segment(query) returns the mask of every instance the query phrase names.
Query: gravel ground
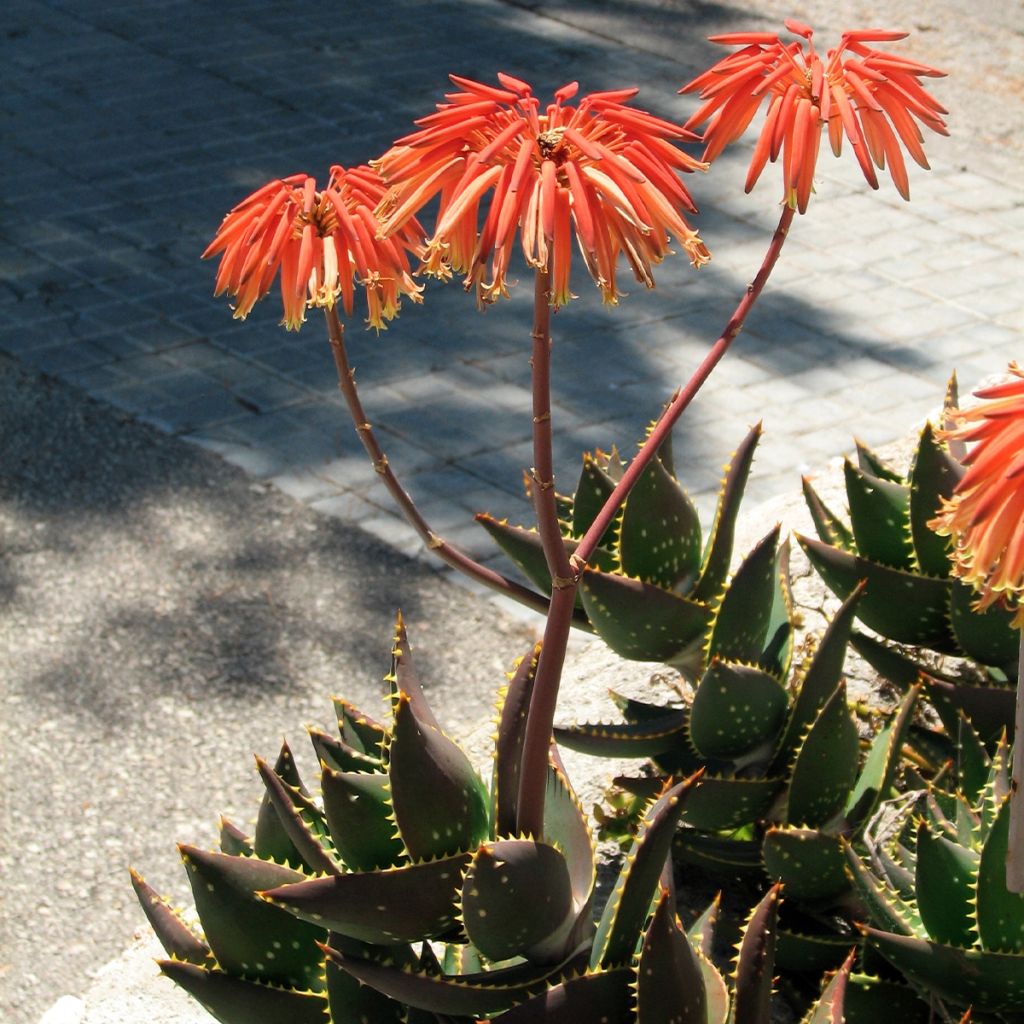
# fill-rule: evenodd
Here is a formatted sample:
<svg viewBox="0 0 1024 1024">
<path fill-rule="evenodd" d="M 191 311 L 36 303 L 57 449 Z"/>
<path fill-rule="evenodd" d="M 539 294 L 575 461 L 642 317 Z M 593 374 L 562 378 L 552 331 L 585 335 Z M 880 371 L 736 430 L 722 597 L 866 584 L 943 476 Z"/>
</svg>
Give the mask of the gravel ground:
<svg viewBox="0 0 1024 1024">
<path fill-rule="evenodd" d="M 4 709 L 0 730 L 4 781 L 0 867 L 4 883 L 0 1018 L 8 1024 L 34 1022 L 59 995 L 83 991 L 91 970 L 116 957 L 143 920 L 128 883 L 127 866 L 133 863 L 157 886 L 184 901 L 187 888 L 173 846 L 178 839 L 211 844 L 219 812 L 245 824 L 253 817 L 260 790 L 249 751 L 273 757 L 285 732 L 312 773 L 301 726 L 329 721 L 331 694 L 342 693 L 372 713 L 380 708 L 394 612 L 402 607 L 425 679 L 455 736 L 487 719 L 502 673 L 533 637 L 528 627 L 369 538 L 259 485 L 213 456 L 154 432 L 54 382 L 30 375 L 0 358 L 0 683 Z"/>
</svg>

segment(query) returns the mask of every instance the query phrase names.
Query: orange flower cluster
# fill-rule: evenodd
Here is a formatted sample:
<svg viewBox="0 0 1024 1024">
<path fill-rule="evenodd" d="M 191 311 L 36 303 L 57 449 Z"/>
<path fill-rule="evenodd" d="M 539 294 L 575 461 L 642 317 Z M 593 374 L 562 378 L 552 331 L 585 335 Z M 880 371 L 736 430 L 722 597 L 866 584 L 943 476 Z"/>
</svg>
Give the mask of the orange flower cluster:
<svg viewBox="0 0 1024 1024">
<path fill-rule="evenodd" d="M 919 123 L 940 134 L 948 134 L 941 115 L 948 112 L 921 86 L 921 77 L 942 77 L 945 73 L 910 59 L 868 47 L 868 43 L 905 39 L 906 32 L 871 29 L 843 32 L 838 46 L 821 58 L 811 42 L 812 28 L 802 23 L 787 19 L 785 28 L 808 41 L 806 52 L 801 42 L 783 43 L 777 34 L 752 32 L 713 36 L 710 41 L 742 47 L 684 86 L 681 92 L 699 91 L 704 103 L 685 124 L 691 129 L 711 119 L 704 135 L 704 160 L 710 162 L 744 133 L 763 101 L 768 111 L 747 174 L 746 191 L 750 192 L 768 160 L 775 161 L 782 153 L 785 200 L 805 213 L 810 196 L 823 124 L 827 127 L 833 153 L 839 157 L 845 134 L 871 188 L 879 187 L 874 167 L 888 168 L 894 184 L 904 199 L 909 199 L 909 183 L 900 143 L 919 166 L 928 169 Z"/>
<path fill-rule="evenodd" d="M 639 282 L 654 287 L 651 267 L 669 253 L 669 236 L 676 238 L 697 268 L 711 258 L 706 247 L 683 214 L 696 208 L 676 174 L 706 167 L 677 148 L 677 142 L 696 138 L 678 126 L 627 105 L 638 89 L 586 94 L 574 107 L 567 104 L 579 90 L 576 82 L 559 89 L 543 111 L 529 84 L 499 73 L 500 88 L 451 75 L 456 88 L 434 112 L 416 122 L 421 129 L 401 139 L 374 166 L 391 188 L 378 212 L 385 235 L 399 230 L 434 196 L 441 194 L 435 232 L 428 242 L 424 271 L 444 278 L 453 270 L 466 274 L 465 284 L 483 304 L 507 293 L 506 277 L 518 227 L 527 264 L 551 273 L 550 303 L 556 307 L 569 302 L 571 253 L 574 233 L 588 270 L 607 303 L 617 303 L 616 265 L 623 254 Z M 491 193 L 482 228 L 478 228 L 481 202 Z"/>
<path fill-rule="evenodd" d="M 979 609 L 998 603 L 1017 609 L 1013 625 L 1024 630 L 1024 368 L 1013 362 L 1009 368 L 1012 380 L 974 393 L 983 403 L 953 414 L 957 427 L 944 433 L 947 438 L 976 443 L 963 461 L 969 469 L 930 526 L 940 534 L 955 539 L 954 572 L 980 592 Z"/>
<path fill-rule="evenodd" d="M 412 219 L 390 239 L 379 238 L 379 225 L 373 212 L 386 191 L 375 171 L 365 165 L 348 169 L 333 165 L 327 187 L 318 191 L 315 179 L 301 173 L 271 182 L 247 197 L 226 216 L 203 258 L 222 254 L 214 293 L 235 296 L 234 317 L 242 320 L 268 292 L 278 271 L 284 310 L 283 325 L 297 331 L 304 321 L 306 305 L 331 308 L 340 296 L 346 315 L 352 315 L 355 283 L 365 289 L 369 324 L 379 330 L 397 315 L 402 294 L 421 302 L 422 287 L 412 280 L 407 253 L 423 257 L 423 229 Z"/>
</svg>

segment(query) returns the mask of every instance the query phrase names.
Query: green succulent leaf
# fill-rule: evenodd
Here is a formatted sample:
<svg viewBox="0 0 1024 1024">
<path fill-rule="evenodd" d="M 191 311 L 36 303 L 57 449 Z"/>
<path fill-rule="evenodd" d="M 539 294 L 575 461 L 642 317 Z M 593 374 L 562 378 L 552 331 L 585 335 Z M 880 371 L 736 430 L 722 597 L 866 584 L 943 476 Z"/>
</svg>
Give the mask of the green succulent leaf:
<svg viewBox="0 0 1024 1024">
<path fill-rule="evenodd" d="M 590 527 L 614 490 L 615 483 L 592 454 L 584 453 L 582 460 L 582 470 L 573 500 L 572 531 L 575 537 L 582 538 Z M 614 544 L 615 524 L 613 523 L 600 540 L 598 546 L 611 548 Z"/>
<path fill-rule="evenodd" d="M 541 649 L 539 641 L 518 663 L 503 696 L 498 721 L 492 780 L 492 798 L 495 834 L 513 834 L 518 818 L 518 798 L 521 758 L 530 701 Z"/>
<path fill-rule="evenodd" d="M 780 923 L 777 939 L 775 960 L 777 968 L 783 971 L 819 975 L 827 971 L 833 971 L 840 965 L 855 939 L 848 934 L 838 931 L 828 932 L 820 928 L 810 931 L 799 931 Z"/>
<path fill-rule="evenodd" d="M 389 749 L 389 778 L 394 815 L 402 841 L 409 856 L 414 861 L 449 855 L 473 848 L 489 834 L 489 818 L 487 790 L 461 748 L 437 728 L 419 718 L 412 701 L 401 690 L 394 711 L 394 730 Z"/>
<path fill-rule="evenodd" d="M 953 633 L 959 645 L 967 655 L 984 665 L 1004 667 L 1012 665 L 1017 658 L 1020 634 L 1012 625 L 1014 613 L 997 605 L 980 611 L 974 609 L 978 596 L 971 587 L 958 580 L 953 580 L 950 602 L 950 613 Z"/>
<path fill-rule="evenodd" d="M 788 695 L 779 680 L 756 666 L 724 662 L 715 658 L 697 685 L 690 714 L 690 738 L 698 753 L 709 758 L 734 759 L 753 750 L 773 746 L 788 710 Z"/>
<path fill-rule="evenodd" d="M 617 882 L 599 923 L 593 945 L 590 963 L 592 968 L 605 967 L 628 963 L 636 950 L 655 896 L 666 860 L 671 850 L 674 833 L 697 778 L 692 776 L 665 791 L 644 815 L 635 841 L 625 860 Z"/>
<path fill-rule="evenodd" d="M 915 907 L 904 901 L 866 868 L 860 857 L 849 843 L 841 839 L 840 841 L 847 859 L 847 870 L 867 913 L 868 919 L 879 927 L 898 934 L 907 936 L 923 933 L 923 927 Z"/>
<path fill-rule="evenodd" d="M 875 638 L 853 630 L 850 637 L 850 645 L 872 668 L 901 691 L 905 692 L 919 680 L 923 667 L 890 646 Z"/>
<path fill-rule="evenodd" d="M 845 1001 L 845 994 L 856 951 L 854 949 L 848 956 L 841 967 L 833 975 L 826 985 L 821 994 L 805 1015 L 802 1024 L 846 1024 Z"/>
<path fill-rule="evenodd" d="M 676 837 L 673 848 L 674 856 L 677 861 L 693 865 L 713 874 L 726 874 L 730 876 L 748 874 L 760 876 L 763 870 L 762 849 L 760 840 L 710 834 L 698 828 L 688 827 L 680 830 Z"/>
<path fill-rule="evenodd" d="M 823 826 L 845 807 L 856 779 L 859 761 L 859 740 L 856 726 L 848 708 L 845 682 L 841 682 L 818 714 L 797 752 L 789 782 L 787 820 L 794 825 Z"/>
<path fill-rule="evenodd" d="M 255 852 L 252 843 L 252 839 L 236 826 L 225 818 L 221 816 L 219 828 L 219 846 L 222 853 L 238 856 L 254 856 Z"/>
<path fill-rule="evenodd" d="M 571 749 L 596 756 L 615 757 L 653 757 L 671 750 L 685 740 L 689 713 L 687 709 L 663 708 L 661 716 L 634 723 L 584 723 L 554 728 L 556 742 Z"/>
<path fill-rule="evenodd" d="M 878 477 L 856 467 L 847 459 L 843 465 L 852 526 L 857 550 L 861 557 L 897 569 L 912 570 L 914 562 L 910 534 L 909 511 L 909 488 L 902 484 Z"/>
<path fill-rule="evenodd" d="M 349 1022 L 366 1021 L 375 1024 L 405 1024 L 409 1006 L 391 998 L 358 980 L 339 966 L 325 953 L 325 976 L 331 1024 L 345 1024 Z"/>
<path fill-rule="evenodd" d="M 876 1024 L 880 1021 L 888 1019 L 906 1024 L 932 1024 L 934 1018 L 930 1006 L 918 997 L 914 990 L 905 984 L 864 974 L 852 974 L 846 988 L 844 1003 L 847 1024 Z"/>
<path fill-rule="evenodd" d="M 268 790 L 263 797 L 258 814 L 253 837 L 253 847 L 258 857 L 288 864 L 298 870 L 307 866 L 284 825 L 271 799 L 271 795 Z M 284 741 L 274 767 L 274 773 L 283 781 L 294 789 L 305 792 L 289 745 Z"/>
<path fill-rule="evenodd" d="M 678 483 L 668 472 L 660 460 L 654 458 L 645 469 L 624 504 L 619 532 L 619 553 L 622 571 L 627 575 L 670 590 L 678 584 L 690 589 L 687 581 L 694 581 L 700 568 L 701 554 L 701 534 L 699 517 L 695 507 Z"/>
<path fill-rule="evenodd" d="M 862 579 L 866 581 L 865 591 L 858 607 L 857 618 L 881 635 L 897 642 L 927 646 L 944 653 L 956 653 L 948 622 L 949 581 L 895 569 L 801 536 L 796 536 L 812 564 L 828 586 L 841 598 L 846 598 Z"/>
<path fill-rule="evenodd" d="M 906 482 L 901 475 L 894 470 L 872 449 L 861 441 L 855 439 L 855 447 L 857 458 L 857 464 L 861 471 L 891 483 L 902 484 Z"/>
<path fill-rule="evenodd" d="M 788 764 L 793 753 L 822 708 L 834 693 L 842 677 L 846 650 L 862 589 L 858 584 L 845 600 L 830 622 L 821 638 L 808 666 L 799 679 L 794 701 L 774 763 L 774 770 L 781 771 Z"/>
<path fill-rule="evenodd" d="M 520 954 L 536 962 L 559 962 L 564 959 L 564 943 L 573 919 L 573 899 L 568 867 L 564 856 L 551 845 L 526 839 L 501 839 L 482 844 L 473 854 L 463 882 L 461 901 L 463 924 L 471 942 L 488 958 L 498 962 Z"/>
<path fill-rule="evenodd" d="M 213 965 L 210 948 L 192 930 L 161 896 L 132 868 L 131 873 L 132 885 L 149 922 L 166 952 L 172 959 L 199 965 Z"/>
<path fill-rule="evenodd" d="M 780 528 L 777 524 L 747 555 L 732 578 L 716 611 L 707 647 L 707 661 L 717 658 L 733 661 L 755 663 L 761 658 L 771 617 L 775 589 L 777 584 L 776 555 Z"/>
<path fill-rule="evenodd" d="M 632 1020 L 632 992 L 630 987 L 632 972 L 630 968 L 621 967 L 608 970 L 591 971 L 553 986 L 495 1018 L 493 1024 L 578 1024 L 585 1021 L 599 1020 L 605 1024 L 629 1024 Z"/>
<path fill-rule="evenodd" d="M 350 748 L 378 761 L 383 757 L 387 738 L 387 731 L 384 726 L 375 721 L 350 702 L 340 698 L 334 698 L 333 703 L 339 727 L 341 738 Z"/>
<path fill-rule="evenodd" d="M 688 797 L 684 815 L 686 823 L 696 828 L 712 832 L 723 831 L 740 827 L 758 820 L 766 813 L 783 785 L 783 779 L 768 777 L 753 778 L 719 777 L 706 775 L 701 778 Z"/>
<path fill-rule="evenodd" d="M 329 961 L 362 983 L 407 1006 L 441 1014 L 474 1017 L 494 1014 L 528 999 L 535 993 L 544 991 L 563 972 L 562 964 L 553 968 L 526 964 L 472 974 L 440 975 L 425 971 L 413 971 L 344 953 L 326 946 L 324 952 Z"/>
<path fill-rule="evenodd" d="M 769 1019 L 775 948 L 781 885 L 775 884 L 753 910 L 743 929 L 736 960 L 734 978 L 734 1001 L 732 1019 L 733 1024 L 761 1024 Z"/>
<path fill-rule="evenodd" d="M 986 950 L 1024 955 L 1024 894 L 1008 892 L 1006 878 L 1006 862 L 1009 840 L 1010 800 L 1003 801 L 993 825 L 982 847 L 977 879 L 977 921 L 981 947 Z M 1024 972 L 1024 956 L 1020 957 L 1021 967 Z"/>
<path fill-rule="evenodd" d="M 377 945 L 392 945 L 445 935 L 455 927 L 456 895 L 472 854 L 464 853 L 456 856 L 373 872 L 356 872 L 263 887 L 262 897 L 269 905 L 346 936 Z"/>
<path fill-rule="evenodd" d="M 206 1008 L 209 1013 L 224 1024 L 251 1024 L 254 1020 L 264 1024 L 329 1024 L 327 1000 L 322 994 L 279 987 L 239 978 L 223 972 L 173 960 L 159 960 L 158 965 L 162 973 L 181 987 Z"/>
<path fill-rule="evenodd" d="M 317 728 L 309 728 L 308 733 L 315 752 L 320 763 L 336 771 L 345 772 L 357 772 L 370 774 L 383 772 L 383 765 L 378 759 L 372 758 Z"/>
<path fill-rule="evenodd" d="M 838 895 L 849 888 L 849 880 L 845 871 L 846 860 L 838 839 L 814 829 L 786 827 L 771 827 L 766 832 L 763 845 L 765 869 L 770 878 L 783 882 L 786 895 L 795 900 L 815 900 Z"/>
<path fill-rule="evenodd" d="M 974 923 L 973 903 L 978 874 L 979 854 L 963 847 L 941 835 L 934 835 L 922 821 L 917 832 L 915 888 L 921 919 L 929 937 L 939 943 L 964 947 L 974 945 L 976 937 Z"/>
<path fill-rule="evenodd" d="M 392 813 L 390 791 L 387 775 L 337 772 L 325 767 L 322 773 L 321 783 L 324 811 L 334 844 L 346 867 L 357 872 L 393 866 L 402 862 L 404 855 L 403 844 L 396 835 Z"/>
<path fill-rule="evenodd" d="M 182 845 L 180 849 L 205 937 L 220 967 L 227 972 L 293 988 L 318 990 L 321 986 L 320 957 L 316 944 L 326 936 L 323 928 L 292 918 L 261 900 L 257 894 L 260 890 L 301 880 L 305 876 L 290 868 L 270 862 L 203 851 L 195 847 Z"/>
<path fill-rule="evenodd" d="M 950 498 L 964 471 L 959 462 L 951 456 L 948 450 L 937 438 L 931 424 L 927 423 L 922 431 L 909 474 L 910 492 L 909 514 L 911 531 L 917 564 L 921 571 L 932 576 L 949 576 L 951 539 L 938 536 L 927 524 L 935 517 L 943 500 Z"/>
<path fill-rule="evenodd" d="M 972 949 L 962 949 L 909 936 L 888 933 L 871 928 L 865 928 L 866 941 L 914 984 L 961 1007 L 971 1005 L 977 1014 L 1003 1011 L 1019 1011 L 1024 1002 L 1024 961 L 1020 955 Z"/>
<path fill-rule="evenodd" d="M 271 804 L 278 816 L 284 830 L 309 872 L 341 873 L 341 867 L 330 845 L 330 834 L 323 814 L 313 801 L 300 790 L 290 786 L 262 759 L 256 758 L 257 767 L 265 786 Z"/>
<path fill-rule="evenodd" d="M 920 689 L 920 684 L 910 689 L 904 697 L 895 715 L 878 731 L 873 739 L 860 774 L 846 804 L 845 815 L 850 826 L 856 829 L 869 819 L 890 790 L 900 759 L 900 752 L 913 715 Z"/>
<path fill-rule="evenodd" d="M 672 894 L 666 888 L 661 894 L 653 916 L 643 938 L 636 970 L 636 1024 L 708 1024 L 707 995 L 700 961 L 679 923 L 674 910 Z"/>
<path fill-rule="evenodd" d="M 811 485 L 808 477 L 802 477 L 803 494 L 814 526 L 820 540 L 824 544 L 849 553 L 855 553 L 856 547 L 852 532 L 821 500 Z"/>
<path fill-rule="evenodd" d="M 953 708 L 962 710 L 967 716 L 980 737 L 987 743 L 995 741 L 1004 732 L 1012 732 L 1014 713 L 1015 689 L 1007 686 L 940 679 L 932 676 L 925 676 L 929 696 L 936 705 L 941 701 L 947 701 Z"/>
<path fill-rule="evenodd" d="M 567 864 L 573 901 L 576 907 L 582 908 L 589 903 L 596 878 L 596 864 L 594 847 L 587 818 L 562 768 L 550 763 L 546 788 L 544 810 L 544 838 L 562 852 Z"/>
<path fill-rule="evenodd" d="M 732 456 L 719 494 L 715 515 L 701 565 L 700 578 L 690 595 L 695 600 L 708 603 L 717 598 L 727 578 L 733 550 L 735 528 L 743 495 L 753 460 L 756 447 L 762 433 L 760 421 L 750 430 Z"/>
<path fill-rule="evenodd" d="M 666 662 L 692 668 L 699 662 L 704 635 L 711 618 L 711 612 L 707 607 L 648 583 L 609 573 L 588 569 L 583 572 L 580 588 L 583 605 L 595 630 L 614 652 L 633 660 Z"/>
</svg>

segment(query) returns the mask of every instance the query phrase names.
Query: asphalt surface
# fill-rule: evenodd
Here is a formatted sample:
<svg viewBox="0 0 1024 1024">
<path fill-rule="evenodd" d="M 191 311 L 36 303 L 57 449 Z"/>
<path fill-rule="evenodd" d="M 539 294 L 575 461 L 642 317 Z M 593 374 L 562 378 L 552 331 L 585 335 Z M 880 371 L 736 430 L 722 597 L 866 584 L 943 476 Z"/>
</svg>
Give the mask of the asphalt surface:
<svg viewBox="0 0 1024 1024">
<path fill-rule="evenodd" d="M 0 431 L 0 874 L 0 1019 L 33 1024 L 59 995 L 83 992 L 93 971 L 116 956 L 143 921 L 126 880 L 129 862 L 179 901 L 188 898 L 173 842 L 211 842 L 220 812 L 247 823 L 260 793 L 250 752 L 272 756 L 285 733 L 308 766 L 301 725 L 329 720 L 331 693 L 379 708 L 394 611 L 401 606 L 427 683 L 456 734 L 476 730 L 490 713 L 493 691 L 535 630 L 405 555 L 409 537 L 345 473 L 362 480 L 319 342 L 304 335 L 288 353 L 270 314 L 240 329 L 208 295 L 211 274 L 194 256 L 224 210 L 280 150 L 297 165 L 321 167 L 323 136 L 338 138 L 343 154 L 383 145 L 430 101 L 448 69 L 524 71 L 536 55 L 546 81 L 605 71 L 670 100 L 683 74 L 716 54 L 702 36 L 719 30 L 774 27 L 788 14 L 815 23 L 823 37 L 845 26 L 897 23 L 914 31 L 914 55 L 951 71 L 935 88 L 952 112 L 953 139 L 935 146 L 934 175 L 911 178 L 917 206 L 867 194 L 854 175 L 827 179 L 818 213 L 799 225 L 804 243 L 785 252 L 770 302 L 707 397 L 686 449 L 709 466 L 697 489 L 707 496 L 724 453 L 764 405 L 791 434 L 759 463 L 772 491 L 808 457 L 798 441 L 816 442 L 814 463 L 867 423 L 873 442 L 895 439 L 934 405 L 945 374 L 959 360 L 969 382 L 1020 354 L 1021 204 L 1018 164 L 1024 149 L 1024 16 L 1021 3 L 717 3 L 640 0 L 394 5 L 383 27 L 376 4 L 346 4 L 351 26 L 286 3 L 260 7 L 305 58 L 297 62 L 243 4 L 15 1 L 0 19 L 0 46 L 12 76 L 0 123 L 14 141 L 0 223 L 0 350 Z M 492 510 L 505 511 L 518 485 L 521 439 L 504 440 L 522 405 L 522 324 L 489 315 L 485 350 L 470 331 L 365 348 L 361 364 L 389 413 L 397 461 L 417 469 L 430 510 L 459 505 L 452 529 L 499 486 Z M 593 390 L 581 366 L 613 384 L 615 441 L 647 418 L 654 374 L 669 388 L 721 318 L 698 303 L 663 323 L 634 297 L 611 342 L 600 349 L 585 315 L 556 395 L 573 452 L 596 441 Z M 709 222 L 722 236 L 710 287 L 731 298 L 761 254 L 764 224 L 713 202 Z M 311 448 L 344 479 L 330 494 L 302 457 Z M 215 357 L 220 391 L 185 399 Z M 463 447 L 464 464 L 427 464 L 446 440 Z M 465 447 L 464 436 L 498 438 L 484 454 Z M 200 152 L 181 142 L 197 122 L 206 135 Z M 227 80 L 232 107 L 207 102 Z M 445 327 L 459 296 L 437 300 Z M 882 315 L 907 290 L 918 303 Z M 837 321 L 817 316 L 823 300 Z"/>
</svg>

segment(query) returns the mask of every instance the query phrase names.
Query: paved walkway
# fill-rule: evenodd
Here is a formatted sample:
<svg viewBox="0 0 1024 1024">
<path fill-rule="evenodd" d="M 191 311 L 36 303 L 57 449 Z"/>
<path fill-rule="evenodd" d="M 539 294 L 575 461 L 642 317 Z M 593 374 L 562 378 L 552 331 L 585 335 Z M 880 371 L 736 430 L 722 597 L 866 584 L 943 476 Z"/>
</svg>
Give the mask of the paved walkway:
<svg viewBox="0 0 1024 1024">
<path fill-rule="evenodd" d="M 268 178 L 302 169 L 323 176 L 331 162 L 356 163 L 378 154 L 441 96 L 449 70 L 489 80 L 498 68 L 530 79 L 540 94 L 575 77 L 589 90 L 639 83 L 641 105 L 682 121 L 693 106 L 675 89 L 709 60 L 706 32 L 746 26 L 742 18 L 702 22 L 692 11 L 675 55 L 616 21 L 614 42 L 599 19 L 575 28 L 569 3 L 540 12 L 492 0 L 346 2 L 334 16 L 268 0 L 220 3 L 16 0 L 3 19 L 5 157 L 0 266 L 0 348 L 143 420 L 208 448 L 307 503 L 365 527 L 407 551 L 420 547 L 369 469 L 342 409 L 327 343 L 315 315 L 297 337 L 277 328 L 278 304 L 269 300 L 243 325 L 232 320 L 227 303 L 210 298 L 215 269 L 197 257 L 231 205 Z M 1024 304 L 1018 269 L 1024 242 L 1024 188 L 975 151 L 966 171 L 962 145 L 930 137 L 931 173 L 912 168 L 913 203 L 904 204 L 889 185 L 872 194 L 851 160 L 823 159 L 810 215 L 798 220 L 769 289 L 736 346 L 677 430 L 676 449 L 684 480 L 705 510 L 711 506 L 721 465 L 751 422 L 763 417 L 767 429 L 751 487 L 753 500 L 793 487 L 797 476 L 849 448 L 852 434 L 879 444 L 902 433 L 935 406 L 953 366 L 968 386 L 1019 356 Z M 353 328 L 349 336 L 365 404 L 403 481 L 439 533 L 482 554 L 494 554 L 470 514 L 482 510 L 528 520 L 520 473 L 530 461 L 528 348 L 530 289 L 526 280 L 513 299 L 480 316 L 458 287 L 429 287 L 424 308 L 411 308 L 381 337 Z M 582 449 L 617 444 L 628 452 L 674 387 L 694 369 L 759 263 L 775 219 L 777 169 L 770 168 L 753 196 L 741 193 L 747 151 L 741 148 L 689 183 L 703 213 L 698 221 L 715 259 L 697 275 L 679 258 L 664 265 L 655 294 L 635 289 L 617 310 L 602 310 L 588 282 L 576 278 L 581 297 L 556 318 L 554 400 L 558 479 L 571 487 Z"/>
</svg>

